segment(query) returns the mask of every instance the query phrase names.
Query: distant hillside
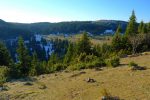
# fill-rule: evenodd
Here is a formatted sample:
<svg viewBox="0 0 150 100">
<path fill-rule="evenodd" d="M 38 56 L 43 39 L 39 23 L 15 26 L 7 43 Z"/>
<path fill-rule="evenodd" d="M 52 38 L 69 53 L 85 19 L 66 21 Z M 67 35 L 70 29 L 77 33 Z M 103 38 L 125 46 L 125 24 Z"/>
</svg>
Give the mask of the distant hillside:
<svg viewBox="0 0 150 100">
<path fill-rule="evenodd" d="M 25 37 L 29 37 L 31 35 L 36 33 L 41 34 L 55 34 L 59 33 L 70 34 L 74 33 L 75 34 L 81 31 L 85 31 L 89 32 L 93 34 L 100 34 L 104 32 L 106 30 L 111 30 L 115 31 L 118 25 L 120 24 L 124 33 L 125 30 L 127 25 L 127 22 L 123 21 L 110 20 L 106 20 L 90 21 L 81 21 L 65 22 L 53 23 L 43 22 L 27 24 L 21 23 L 14 23 L 6 22 L 2 20 L 0 20 L 0 38 L 2 39 L 13 38 L 20 35 Z"/>
</svg>

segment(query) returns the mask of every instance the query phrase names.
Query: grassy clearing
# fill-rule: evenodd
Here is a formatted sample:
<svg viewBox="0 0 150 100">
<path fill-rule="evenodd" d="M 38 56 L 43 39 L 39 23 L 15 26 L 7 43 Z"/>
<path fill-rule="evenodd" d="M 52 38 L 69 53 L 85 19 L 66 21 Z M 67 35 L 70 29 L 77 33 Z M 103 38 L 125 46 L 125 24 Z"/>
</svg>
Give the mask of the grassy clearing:
<svg viewBox="0 0 150 100">
<path fill-rule="evenodd" d="M 56 35 L 50 34 L 52 35 L 44 36 L 44 38 L 46 38 L 48 40 L 56 39 L 67 40 L 72 41 L 70 42 L 75 42 L 79 40 L 81 38 L 82 34 L 71 35 L 67 37 L 64 37 L 64 35 Z M 108 45 L 111 41 L 112 37 L 110 36 L 95 36 L 91 37 L 91 42 L 94 44 L 99 44 L 108 43 Z"/>
<path fill-rule="evenodd" d="M 26 82 L 17 81 L 6 83 L 7 86 L 10 87 L 10 90 L 1 92 L 0 94 L 4 93 L 10 95 L 10 99 L 13 100 L 31 100 L 29 99 L 36 100 L 100 100 L 100 99 L 102 95 L 101 91 L 104 89 L 108 90 L 109 93 L 113 96 L 117 96 L 121 98 L 121 99 L 130 100 L 150 100 L 150 61 L 149 63 L 150 56 L 149 54 L 141 56 L 135 57 L 122 58 L 120 67 L 112 68 L 105 68 L 100 71 L 93 70 L 95 69 L 89 70 L 90 69 L 80 71 L 68 72 L 62 72 L 51 74 L 46 75 L 42 75 L 38 77 L 36 77 L 38 81 L 33 82 L 34 84 L 30 86 L 26 85 L 23 84 Z M 131 71 L 128 65 L 131 61 L 137 62 L 136 63 L 140 66 L 144 66 L 148 68 L 145 70 L 140 71 L 140 70 L 135 71 Z M 93 83 L 88 83 L 84 80 L 90 77 L 97 81 Z M 46 88 L 44 89 L 40 89 L 41 84 L 42 82 L 42 86 L 46 86 Z"/>
</svg>

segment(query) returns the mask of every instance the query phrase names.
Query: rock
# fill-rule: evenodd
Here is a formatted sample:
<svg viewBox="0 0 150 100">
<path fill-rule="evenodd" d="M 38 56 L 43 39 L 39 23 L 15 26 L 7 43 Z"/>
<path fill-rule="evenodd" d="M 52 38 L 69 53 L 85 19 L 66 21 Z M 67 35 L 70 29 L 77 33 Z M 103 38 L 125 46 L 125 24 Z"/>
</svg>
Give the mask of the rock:
<svg viewBox="0 0 150 100">
<path fill-rule="evenodd" d="M 1 88 L 0 86 L 0 91 L 8 91 L 10 88 L 7 86 L 2 86 Z M 0 100 L 1 100 L 1 99 L 0 98 Z"/>
<path fill-rule="evenodd" d="M 102 71 L 102 68 L 100 68 L 96 67 L 95 70 L 96 71 Z"/>
<path fill-rule="evenodd" d="M 145 67 L 137 66 L 133 66 L 132 65 L 131 70 L 146 70 L 146 68 Z"/>
<path fill-rule="evenodd" d="M 3 89 L 3 87 L 0 87 L 0 91 L 4 90 Z"/>
<path fill-rule="evenodd" d="M 32 86 L 34 84 L 31 82 L 28 82 L 24 83 L 24 85 Z"/>
<path fill-rule="evenodd" d="M 87 78 L 86 81 L 86 82 L 91 83 L 97 82 L 95 80 L 91 78 Z"/>
<path fill-rule="evenodd" d="M 101 100 L 120 100 L 119 97 L 115 97 L 107 96 L 102 96 Z"/>
<path fill-rule="evenodd" d="M 76 77 L 86 73 L 87 72 L 82 71 L 82 72 L 77 73 L 70 76 L 71 77 Z"/>
</svg>

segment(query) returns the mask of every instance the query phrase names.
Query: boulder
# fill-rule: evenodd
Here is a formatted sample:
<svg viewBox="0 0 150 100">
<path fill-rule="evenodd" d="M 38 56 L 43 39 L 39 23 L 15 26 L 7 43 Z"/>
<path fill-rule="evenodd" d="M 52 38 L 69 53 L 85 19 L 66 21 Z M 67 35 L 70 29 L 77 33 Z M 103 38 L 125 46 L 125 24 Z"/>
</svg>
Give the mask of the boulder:
<svg viewBox="0 0 150 100">
<path fill-rule="evenodd" d="M 86 81 L 86 82 L 91 83 L 97 82 L 95 80 L 91 78 L 87 78 Z"/>
</svg>

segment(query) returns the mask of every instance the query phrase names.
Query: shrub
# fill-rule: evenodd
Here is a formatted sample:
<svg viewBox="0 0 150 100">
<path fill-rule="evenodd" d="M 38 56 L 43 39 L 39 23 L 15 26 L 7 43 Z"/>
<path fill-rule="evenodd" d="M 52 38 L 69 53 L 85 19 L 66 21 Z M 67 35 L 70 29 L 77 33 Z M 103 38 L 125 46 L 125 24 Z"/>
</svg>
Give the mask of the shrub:
<svg viewBox="0 0 150 100">
<path fill-rule="evenodd" d="M 116 56 L 115 56 L 111 58 L 110 58 L 107 63 L 109 65 L 113 67 L 115 67 L 119 66 L 120 62 L 120 58 Z"/>
<path fill-rule="evenodd" d="M 133 61 L 132 60 L 129 64 L 129 67 L 138 66 L 138 64 L 137 64 Z"/>
<path fill-rule="evenodd" d="M 9 68 L 8 68 L 5 66 L 0 66 L 0 86 L 4 86 L 3 85 L 7 80 L 9 76 Z"/>
<path fill-rule="evenodd" d="M 46 83 L 41 82 L 37 82 L 38 86 L 39 84 L 39 89 L 46 89 L 48 87 L 44 84 Z"/>
<path fill-rule="evenodd" d="M 69 66 L 68 67 L 69 70 L 76 70 L 85 69 L 86 67 L 86 63 L 80 62 L 81 63 L 73 64 Z"/>
<path fill-rule="evenodd" d="M 129 67 L 130 67 L 132 71 L 137 70 L 146 70 L 146 67 L 137 66 L 139 65 L 137 64 L 136 63 L 132 61 L 132 62 L 129 63 Z"/>
<path fill-rule="evenodd" d="M 103 60 L 105 59 L 102 59 L 98 58 L 100 59 L 95 59 L 95 60 L 86 64 L 86 68 L 93 68 L 102 67 L 106 65 L 105 61 Z"/>
<path fill-rule="evenodd" d="M 61 63 L 57 63 L 59 64 L 56 64 L 52 67 L 54 67 L 53 70 L 54 71 L 58 71 L 66 69 L 66 65 Z"/>
</svg>

